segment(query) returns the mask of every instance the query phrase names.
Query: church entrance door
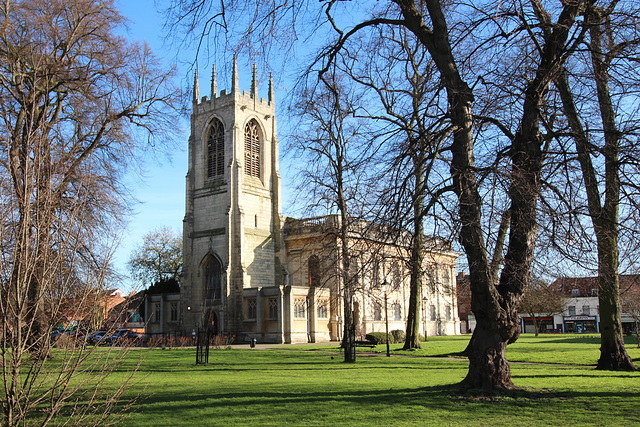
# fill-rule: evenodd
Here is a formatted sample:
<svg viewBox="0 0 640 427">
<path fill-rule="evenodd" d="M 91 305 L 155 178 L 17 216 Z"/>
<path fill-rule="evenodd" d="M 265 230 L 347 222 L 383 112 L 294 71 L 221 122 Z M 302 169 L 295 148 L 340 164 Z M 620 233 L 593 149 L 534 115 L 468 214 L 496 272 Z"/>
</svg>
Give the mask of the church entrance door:
<svg viewBox="0 0 640 427">
<path fill-rule="evenodd" d="M 219 334 L 218 325 L 218 317 L 214 310 L 210 309 L 209 312 L 207 324 L 208 331 L 210 336 L 218 335 Z"/>
</svg>

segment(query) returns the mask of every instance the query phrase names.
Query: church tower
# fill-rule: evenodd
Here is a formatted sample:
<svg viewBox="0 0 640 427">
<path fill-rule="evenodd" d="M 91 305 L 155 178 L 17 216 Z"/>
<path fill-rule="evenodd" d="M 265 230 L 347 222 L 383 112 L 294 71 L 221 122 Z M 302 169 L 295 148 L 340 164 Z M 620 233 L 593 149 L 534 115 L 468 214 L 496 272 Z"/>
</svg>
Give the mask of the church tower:
<svg viewBox="0 0 640 427">
<path fill-rule="evenodd" d="M 234 56 L 231 90 L 218 90 L 215 64 L 212 71 L 211 98 L 201 97 L 197 71 L 195 75 L 188 156 L 189 165 L 186 180 L 186 213 L 183 223 L 183 245 L 184 263 L 181 284 L 181 315 L 183 331 L 189 333 L 196 328 L 208 328 L 212 333 L 235 336 L 237 341 L 255 337 L 262 342 L 282 342 L 283 270 L 281 259 L 281 213 L 278 139 L 277 141 L 273 81 L 269 78 L 268 99 L 259 99 L 256 69 L 254 65 L 250 92 L 239 90 L 237 61 Z"/>
</svg>

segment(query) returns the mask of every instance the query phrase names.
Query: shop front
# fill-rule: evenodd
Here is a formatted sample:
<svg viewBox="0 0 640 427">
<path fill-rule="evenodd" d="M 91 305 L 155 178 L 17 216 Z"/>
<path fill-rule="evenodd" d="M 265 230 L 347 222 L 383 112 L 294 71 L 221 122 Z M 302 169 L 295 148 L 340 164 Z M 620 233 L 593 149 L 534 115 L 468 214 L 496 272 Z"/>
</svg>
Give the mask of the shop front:
<svg viewBox="0 0 640 427">
<path fill-rule="evenodd" d="M 597 316 L 587 316 L 582 315 L 578 316 L 566 316 L 563 318 L 564 326 L 564 331 L 567 333 L 595 333 L 599 332 L 599 327 L 598 320 Z"/>
<path fill-rule="evenodd" d="M 543 333 L 550 331 L 554 331 L 554 319 L 551 317 L 536 317 L 535 320 L 538 326 L 538 332 Z M 521 333 L 535 333 L 535 329 L 534 320 L 532 317 L 522 317 L 521 320 Z"/>
</svg>

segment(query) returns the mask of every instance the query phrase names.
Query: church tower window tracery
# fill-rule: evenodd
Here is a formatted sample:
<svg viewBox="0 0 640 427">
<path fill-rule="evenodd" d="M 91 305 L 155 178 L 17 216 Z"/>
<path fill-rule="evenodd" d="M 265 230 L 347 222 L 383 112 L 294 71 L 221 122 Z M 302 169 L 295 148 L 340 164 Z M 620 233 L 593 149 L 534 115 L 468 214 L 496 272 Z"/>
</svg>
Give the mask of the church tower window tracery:
<svg viewBox="0 0 640 427">
<path fill-rule="evenodd" d="M 205 265 L 205 295 L 207 300 L 220 300 L 222 291 L 222 267 L 219 261 L 214 256 L 210 256 Z"/>
<path fill-rule="evenodd" d="M 220 120 L 214 118 L 211 122 L 207 144 L 207 178 L 210 178 L 224 175 L 224 128 Z"/>
<path fill-rule="evenodd" d="M 245 174 L 253 177 L 260 178 L 260 165 L 261 149 L 260 132 L 257 120 L 253 119 L 246 124 L 244 133 L 245 139 Z"/>
</svg>

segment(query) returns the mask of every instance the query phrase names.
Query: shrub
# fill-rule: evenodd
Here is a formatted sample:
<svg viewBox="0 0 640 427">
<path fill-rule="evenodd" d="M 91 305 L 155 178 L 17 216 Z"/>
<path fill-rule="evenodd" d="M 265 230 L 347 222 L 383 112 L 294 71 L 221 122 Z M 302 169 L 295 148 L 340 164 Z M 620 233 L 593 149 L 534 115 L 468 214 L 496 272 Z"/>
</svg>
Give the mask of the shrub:
<svg viewBox="0 0 640 427">
<path fill-rule="evenodd" d="M 374 344 L 379 344 L 386 343 L 387 335 L 386 333 L 382 332 L 374 332 L 366 335 L 366 340 L 369 341 L 376 343 Z M 393 344 L 393 337 L 390 333 L 389 336 L 389 342 Z"/>
<path fill-rule="evenodd" d="M 226 336 L 216 335 L 210 338 L 210 345 L 217 349 L 225 348 L 229 349 L 230 348 L 230 344 L 234 342 L 235 336 Z"/>
<path fill-rule="evenodd" d="M 59 338 L 57 339 L 55 343 L 55 347 L 62 349 L 72 349 L 76 347 L 76 337 L 70 334 L 61 334 Z"/>
<path fill-rule="evenodd" d="M 393 337 L 393 342 L 396 343 L 401 343 L 405 342 L 405 331 L 401 330 L 394 330 L 390 332 Z"/>
<path fill-rule="evenodd" d="M 151 336 L 146 339 L 146 346 L 152 348 L 182 347 L 195 346 L 197 342 L 190 336 L 173 337 L 171 336 L 157 336 L 155 337 Z M 222 336 L 216 335 L 210 337 L 209 346 L 216 349 L 227 348 L 233 343 L 235 336 Z"/>
<path fill-rule="evenodd" d="M 152 348 L 161 347 L 166 345 L 166 341 L 164 337 L 148 337 L 146 341 L 147 347 Z"/>
<path fill-rule="evenodd" d="M 175 344 L 176 347 L 185 347 L 194 345 L 192 338 L 187 336 L 177 337 Z"/>
</svg>

